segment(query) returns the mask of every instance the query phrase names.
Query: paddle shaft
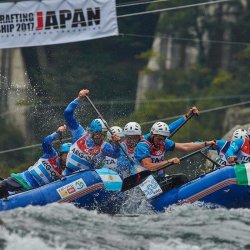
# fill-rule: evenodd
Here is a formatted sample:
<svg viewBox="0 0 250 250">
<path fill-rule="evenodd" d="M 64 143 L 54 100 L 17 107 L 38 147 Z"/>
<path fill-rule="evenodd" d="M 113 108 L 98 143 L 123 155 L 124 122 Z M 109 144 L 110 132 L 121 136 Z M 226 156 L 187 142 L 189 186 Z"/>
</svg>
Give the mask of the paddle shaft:
<svg viewBox="0 0 250 250">
<path fill-rule="evenodd" d="M 201 151 L 200 154 L 206 158 L 208 160 L 218 167 L 221 167 L 220 164 L 219 164 L 215 161 L 209 157 L 204 153 Z"/>
<path fill-rule="evenodd" d="M 168 138 L 171 138 L 184 124 L 188 122 L 187 121 L 191 119 L 195 114 L 193 113 L 189 116 L 188 116 L 184 122 L 172 132 Z"/>
<path fill-rule="evenodd" d="M 147 177 L 152 174 L 171 166 L 175 164 L 176 163 L 171 162 L 166 164 L 157 170 L 152 171 L 148 170 L 143 171 L 138 173 L 134 175 L 132 175 L 124 179 L 123 182 L 122 191 L 125 191 L 130 189 L 142 183 L 145 179 Z M 195 151 L 180 158 L 180 161 L 182 161 L 197 154 L 201 152 L 201 150 L 205 150 L 209 148 L 211 146 L 207 146 Z"/>
<path fill-rule="evenodd" d="M 107 128 L 108 130 L 111 134 L 112 136 L 113 134 L 109 126 L 106 121 L 105 121 L 103 117 L 99 111 L 89 97 L 90 96 L 86 96 L 87 99 L 96 112 Z M 132 165 L 134 165 L 135 164 L 131 157 L 129 155 L 122 146 L 120 142 L 119 141 L 117 142 L 119 146 L 123 152 L 129 160 Z"/>
<path fill-rule="evenodd" d="M 195 151 L 180 158 L 180 161 L 182 161 L 186 159 L 195 155 L 196 154 L 200 153 L 202 151 L 200 150 L 205 150 L 209 148 L 210 146 L 211 145 L 207 146 L 201 149 Z M 165 165 L 157 170 L 153 171 L 149 171 L 148 169 L 148 171 L 152 173 L 157 172 L 166 168 L 175 164 L 171 162 L 172 163 L 169 163 Z"/>
</svg>

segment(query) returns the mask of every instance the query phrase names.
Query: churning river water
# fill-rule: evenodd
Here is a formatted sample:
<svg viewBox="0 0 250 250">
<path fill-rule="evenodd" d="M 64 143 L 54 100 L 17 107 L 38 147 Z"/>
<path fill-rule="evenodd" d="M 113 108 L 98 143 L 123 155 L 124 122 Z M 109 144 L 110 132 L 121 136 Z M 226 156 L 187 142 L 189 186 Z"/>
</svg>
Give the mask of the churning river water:
<svg viewBox="0 0 250 250">
<path fill-rule="evenodd" d="M 223 249 L 227 250 L 234 249 L 250 249 L 250 209 L 235 209 L 229 210 L 222 208 L 210 209 L 199 204 L 186 205 L 180 206 L 174 206 L 168 209 L 163 213 L 155 214 L 146 206 L 135 214 L 126 214 L 126 212 L 113 216 L 105 214 L 99 214 L 95 211 L 88 211 L 84 209 L 79 209 L 71 204 L 51 204 L 43 207 L 26 207 L 0 213 L 0 249 L 12 250 L 13 249 L 30 250 L 63 249 L 89 249 L 93 250 L 104 249 L 122 249 L 126 250 L 131 249 L 144 250 L 185 249 L 189 250 L 208 249 Z"/>
</svg>

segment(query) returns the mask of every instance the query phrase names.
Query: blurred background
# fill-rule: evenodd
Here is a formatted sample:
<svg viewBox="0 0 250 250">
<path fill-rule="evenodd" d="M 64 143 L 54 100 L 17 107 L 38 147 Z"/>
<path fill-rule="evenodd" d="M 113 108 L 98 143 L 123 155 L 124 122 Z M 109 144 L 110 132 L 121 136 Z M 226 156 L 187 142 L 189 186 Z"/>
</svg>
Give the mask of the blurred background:
<svg viewBox="0 0 250 250">
<path fill-rule="evenodd" d="M 157 120 L 163 120 L 169 123 L 186 112 L 191 107 L 195 105 L 202 111 L 200 116 L 191 120 L 173 137 L 173 141 L 182 142 L 220 138 L 236 125 L 250 123 L 250 70 L 250 0 L 227 1 L 209 4 L 218 1 L 194 0 L 162 0 L 148 1 L 116 0 L 119 31 L 120 35 L 115 37 L 60 45 L 7 49 L 0 50 L 0 176 L 5 177 L 12 172 L 17 172 L 27 168 L 35 162 L 41 154 L 40 144 L 45 136 L 53 132 L 64 123 L 63 112 L 68 103 L 77 97 L 79 90 L 87 87 L 90 91 L 90 97 L 109 124 L 123 126 L 130 121 L 141 123 L 144 134 L 148 133 L 151 126 Z M 86 101 L 77 110 L 77 117 L 83 126 L 87 127 L 96 114 Z"/>
</svg>

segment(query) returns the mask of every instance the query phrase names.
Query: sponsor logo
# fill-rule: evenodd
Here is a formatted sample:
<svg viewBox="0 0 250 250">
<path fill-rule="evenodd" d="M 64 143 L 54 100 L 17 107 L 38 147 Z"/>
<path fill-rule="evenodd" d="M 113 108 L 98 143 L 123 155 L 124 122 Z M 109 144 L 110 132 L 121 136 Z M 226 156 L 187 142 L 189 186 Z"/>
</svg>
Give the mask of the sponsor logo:
<svg viewBox="0 0 250 250">
<path fill-rule="evenodd" d="M 149 176 L 144 182 L 139 185 L 140 189 L 141 189 L 147 198 L 148 199 L 150 199 L 156 196 L 157 196 L 163 192 L 161 188 L 157 182 L 153 177 L 154 176 Z"/>
<path fill-rule="evenodd" d="M 77 190 L 72 186 L 71 186 L 67 188 L 68 193 L 70 194 L 75 192 Z"/>
<path fill-rule="evenodd" d="M 87 185 L 82 181 L 77 181 L 75 184 L 75 185 L 77 189 L 81 189 Z"/>
<path fill-rule="evenodd" d="M 76 193 L 80 190 L 82 190 L 86 188 L 87 186 L 85 182 L 84 182 L 82 178 L 81 178 L 77 180 L 68 184 L 57 189 L 57 191 L 61 198 L 65 198 L 71 195 Z"/>
</svg>

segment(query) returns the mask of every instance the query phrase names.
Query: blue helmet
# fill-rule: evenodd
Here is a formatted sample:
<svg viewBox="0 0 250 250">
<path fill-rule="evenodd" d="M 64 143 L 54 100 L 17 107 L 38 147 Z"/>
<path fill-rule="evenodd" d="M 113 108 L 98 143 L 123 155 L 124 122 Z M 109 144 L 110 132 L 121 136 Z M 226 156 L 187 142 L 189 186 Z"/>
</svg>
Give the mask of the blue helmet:
<svg viewBox="0 0 250 250">
<path fill-rule="evenodd" d="M 89 128 L 89 132 L 93 133 L 102 132 L 100 133 L 107 132 L 107 128 L 101 119 L 95 119 L 90 123 Z"/>
<path fill-rule="evenodd" d="M 70 146 L 71 148 L 72 143 L 65 143 L 63 144 L 62 144 L 59 150 L 59 153 L 68 153 L 70 150 Z"/>
</svg>

